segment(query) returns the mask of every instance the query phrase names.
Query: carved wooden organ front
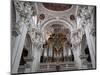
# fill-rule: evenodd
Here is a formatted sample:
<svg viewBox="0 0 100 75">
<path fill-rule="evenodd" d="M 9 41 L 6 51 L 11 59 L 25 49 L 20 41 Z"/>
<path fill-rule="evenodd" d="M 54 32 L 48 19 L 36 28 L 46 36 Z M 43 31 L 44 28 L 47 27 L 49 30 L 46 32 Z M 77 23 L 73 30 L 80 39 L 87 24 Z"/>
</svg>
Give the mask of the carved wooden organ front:
<svg viewBox="0 0 100 75">
<path fill-rule="evenodd" d="M 46 44 L 43 44 L 43 50 L 41 58 L 41 63 L 45 63 L 58 62 L 63 62 L 66 61 L 64 62 L 69 61 L 74 61 L 74 57 L 73 53 L 71 49 L 71 44 L 69 40 L 67 38 L 65 34 L 61 33 L 52 33 L 54 34 L 50 35 L 49 39 L 44 43 Z"/>
</svg>

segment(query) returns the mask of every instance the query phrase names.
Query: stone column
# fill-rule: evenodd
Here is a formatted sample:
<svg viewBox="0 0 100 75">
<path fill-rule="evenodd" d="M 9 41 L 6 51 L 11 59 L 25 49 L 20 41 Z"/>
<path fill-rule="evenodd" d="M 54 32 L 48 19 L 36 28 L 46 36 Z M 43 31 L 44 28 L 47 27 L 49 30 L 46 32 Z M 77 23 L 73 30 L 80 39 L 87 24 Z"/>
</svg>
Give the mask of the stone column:
<svg viewBox="0 0 100 75">
<path fill-rule="evenodd" d="M 95 56 L 95 37 L 94 39 L 92 35 L 90 35 L 90 31 L 88 30 L 90 30 L 88 26 L 87 28 L 86 26 L 85 33 L 86 31 L 87 43 L 89 47 L 89 50 L 92 63 L 92 67 L 95 68 L 96 67 L 95 64 L 96 59 Z"/>
<path fill-rule="evenodd" d="M 44 48 L 44 57 L 47 57 L 47 48 Z"/>
<path fill-rule="evenodd" d="M 21 29 L 21 35 L 20 35 L 17 37 L 16 38 L 15 44 L 13 48 L 12 59 L 12 73 L 17 73 L 17 71 L 18 69 L 21 56 L 24 44 L 27 31 L 27 29 L 26 25 L 23 25 Z"/>
<path fill-rule="evenodd" d="M 38 33 L 39 33 L 37 38 L 34 38 L 32 50 L 32 55 L 34 58 L 33 62 L 32 63 L 31 72 L 38 72 L 40 65 L 40 60 L 42 53 L 43 49 L 42 48 L 42 41 L 40 41 L 40 40 L 42 36 L 40 32 L 35 32 Z M 37 37 L 37 34 L 36 35 Z"/>
<path fill-rule="evenodd" d="M 32 55 L 34 56 L 33 64 L 32 62 L 31 72 L 38 72 L 40 63 L 40 58 L 42 54 L 42 50 L 43 52 L 42 48 L 37 48 L 37 44 L 35 42 L 35 46 L 34 44 L 32 51 Z"/>
<path fill-rule="evenodd" d="M 94 21 L 95 17 L 92 15 L 96 14 L 92 12 L 94 12 L 94 7 L 90 6 L 85 6 L 83 7 L 79 6 L 79 8 L 77 9 L 79 9 L 78 13 L 79 15 L 78 16 L 80 20 L 79 24 L 84 30 L 86 35 L 87 43 L 88 45 L 91 58 L 93 68 L 95 68 L 95 39 L 90 33 L 92 29 L 92 27 L 94 27 L 95 26 Z M 80 11 L 81 9 L 81 13 Z M 94 30 L 95 30 L 95 29 L 94 28 Z"/>
<path fill-rule="evenodd" d="M 71 48 L 73 52 L 74 57 L 77 69 L 81 69 L 82 67 L 81 60 L 79 56 L 80 56 L 81 50 L 81 46 L 80 41 L 81 43 L 80 37 L 82 37 L 78 35 L 80 34 L 77 32 L 77 28 L 76 30 L 72 32 L 71 38 L 72 48 Z"/>
<path fill-rule="evenodd" d="M 33 64 L 32 62 L 31 72 L 36 72 L 36 71 L 38 67 L 37 67 L 39 64 L 39 55 L 38 57 L 39 53 L 36 47 L 35 46 L 34 44 L 32 51 L 32 55 L 34 56 Z"/>
<path fill-rule="evenodd" d="M 29 26 L 30 28 L 31 23 L 30 22 L 31 16 L 33 12 L 31 9 L 31 5 L 27 2 L 28 3 L 17 1 L 19 0 L 14 0 L 14 2 L 16 13 L 16 25 L 17 23 L 16 27 L 17 25 L 20 32 L 20 35 L 17 36 L 15 40 L 15 44 L 14 44 L 12 49 L 13 51 L 11 60 L 12 64 L 11 72 L 14 73 L 19 73 L 17 72 L 18 70 L 18 69 L 20 61 L 23 48 L 25 40 L 26 35 L 28 28 Z"/>
<path fill-rule="evenodd" d="M 80 51 L 81 49 L 79 45 L 78 47 L 72 50 L 73 52 L 74 57 L 77 69 L 82 69 L 81 61 L 80 56 Z"/>
</svg>

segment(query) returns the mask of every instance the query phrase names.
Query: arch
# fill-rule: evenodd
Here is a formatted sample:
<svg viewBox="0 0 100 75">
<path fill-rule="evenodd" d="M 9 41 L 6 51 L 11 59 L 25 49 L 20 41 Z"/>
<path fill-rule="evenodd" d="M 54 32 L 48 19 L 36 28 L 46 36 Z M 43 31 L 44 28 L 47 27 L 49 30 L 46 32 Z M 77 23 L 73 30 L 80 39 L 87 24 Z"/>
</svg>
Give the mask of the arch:
<svg viewBox="0 0 100 75">
<path fill-rule="evenodd" d="M 88 63 L 91 63 L 88 65 L 89 64 L 85 65 L 88 67 L 86 68 L 91 68 L 92 66 L 92 62 L 90 52 L 87 42 L 86 35 L 85 33 L 82 38 L 81 49 L 81 54 L 89 55 L 86 57 L 88 58 L 85 58 Z"/>
<path fill-rule="evenodd" d="M 85 33 L 82 37 L 82 40 L 81 45 L 83 51 L 86 47 L 87 45 L 87 43 L 86 36 Z"/>
<path fill-rule="evenodd" d="M 59 23 L 57 24 L 61 23 L 61 26 L 62 24 L 65 28 L 70 30 L 71 33 L 72 29 L 72 25 L 68 22 L 67 21 L 62 19 L 63 18 L 50 18 L 46 20 L 41 24 L 41 29 L 43 37 L 43 42 L 45 42 L 45 40 L 46 40 L 44 31 L 46 27 L 51 25 Z"/>
<path fill-rule="evenodd" d="M 47 25 L 51 25 L 51 23 L 52 23 L 56 24 L 57 22 L 62 23 L 62 25 L 71 30 L 72 30 L 72 27 L 70 23 L 66 21 L 59 18 L 58 19 L 56 18 L 51 18 L 45 21 L 41 24 L 41 28 L 42 32 Z"/>
<path fill-rule="evenodd" d="M 27 33 L 26 36 L 24 46 L 28 51 L 28 56 L 30 56 L 32 52 L 32 42 L 31 37 L 29 33 Z"/>
</svg>

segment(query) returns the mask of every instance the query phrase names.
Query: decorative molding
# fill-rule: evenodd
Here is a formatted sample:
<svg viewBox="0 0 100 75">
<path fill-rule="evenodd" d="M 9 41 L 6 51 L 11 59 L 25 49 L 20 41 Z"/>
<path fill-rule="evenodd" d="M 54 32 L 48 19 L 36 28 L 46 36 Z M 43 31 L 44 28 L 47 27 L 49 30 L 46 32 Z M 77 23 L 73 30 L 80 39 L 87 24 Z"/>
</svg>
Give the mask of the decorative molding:
<svg viewBox="0 0 100 75">
<path fill-rule="evenodd" d="M 17 30 L 21 28 L 22 25 L 26 25 L 28 29 L 29 31 L 31 27 L 31 25 L 32 25 L 30 21 L 32 19 L 32 15 L 33 17 L 35 13 L 34 14 L 35 10 L 35 6 L 32 6 L 34 5 L 30 3 L 32 2 L 23 2 L 18 0 L 14 0 L 14 3 L 16 11 L 16 17 L 17 15 L 16 19 L 17 17 L 15 29 L 17 29 Z"/>
<path fill-rule="evenodd" d="M 87 27 L 91 28 L 90 29 L 91 32 L 94 26 L 95 27 L 93 23 L 93 21 L 94 15 L 93 17 L 94 13 L 93 12 L 94 8 L 89 6 L 78 6 L 78 10 L 77 15 L 80 20 L 79 24 L 80 24 L 83 29 L 85 29 Z M 94 28 L 94 30 L 95 30 L 95 29 Z"/>
</svg>

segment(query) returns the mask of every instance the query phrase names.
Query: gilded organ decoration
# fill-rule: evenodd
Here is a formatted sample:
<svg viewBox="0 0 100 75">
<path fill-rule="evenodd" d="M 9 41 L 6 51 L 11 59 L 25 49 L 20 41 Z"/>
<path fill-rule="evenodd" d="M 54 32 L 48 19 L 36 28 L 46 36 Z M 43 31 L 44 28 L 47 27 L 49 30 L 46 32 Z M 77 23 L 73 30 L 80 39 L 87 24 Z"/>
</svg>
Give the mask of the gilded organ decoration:
<svg viewBox="0 0 100 75">
<path fill-rule="evenodd" d="M 65 60 L 65 61 L 70 60 L 73 58 L 69 58 L 71 57 L 69 56 L 73 54 L 71 50 L 67 48 L 71 48 L 71 45 L 69 37 L 70 39 L 70 33 L 69 29 L 61 29 L 63 28 L 59 26 L 61 25 L 53 25 L 54 29 L 58 28 L 58 30 L 54 30 L 54 32 L 52 32 L 49 36 L 49 38 L 48 38 L 43 46 L 43 48 L 44 48 L 46 52 L 43 53 L 47 54 L 47 56 L 44 58 L 48 58 L 47 62 L 48 61 L 49 63 L 49 60 L 53 62 L 57 62 L 57 63 L 61 62 Z M 48 55 L 52 54 L 51 56 Z M 70 55 L 67 54 L 71 53 L 70 54 Z"/>
<path fill-rule="evenodd" d="M 66 35 L 65 35 L 61 33 L 54 34 L 56 33 L 52 34 L 48 40 L 48 43 L 52 44 L 56 51 L 60 51 L 61 47 L 63 47 L 64 42 L 67 41 Z"/>
</svg>

